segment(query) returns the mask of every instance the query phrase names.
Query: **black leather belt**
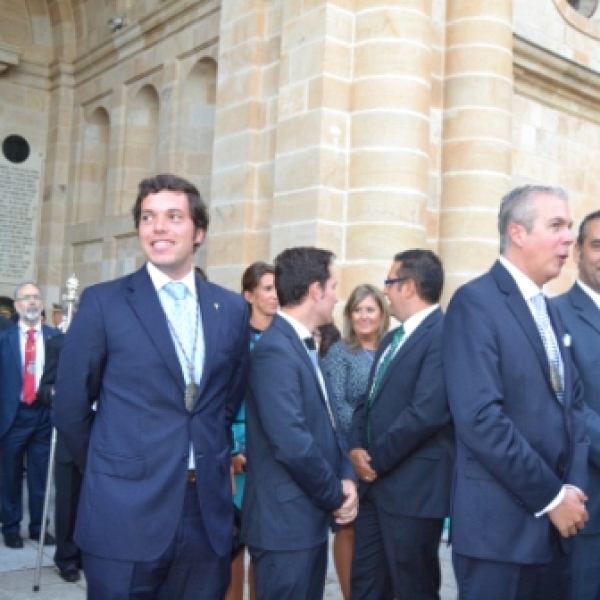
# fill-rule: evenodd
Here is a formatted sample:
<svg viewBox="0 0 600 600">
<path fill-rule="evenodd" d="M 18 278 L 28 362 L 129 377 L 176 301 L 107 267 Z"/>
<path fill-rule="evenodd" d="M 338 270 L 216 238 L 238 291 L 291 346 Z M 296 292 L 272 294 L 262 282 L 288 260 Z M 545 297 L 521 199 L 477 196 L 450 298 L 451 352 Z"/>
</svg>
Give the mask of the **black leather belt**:
<svg viewBox="0 0 600 600">
<path fill-rule="evenodd" d="M 192 469 L 189 469 L 187 475 L 187 482 L 190 483 L 195 483 L 196 481 L 196 471 Z"/>
</svg>

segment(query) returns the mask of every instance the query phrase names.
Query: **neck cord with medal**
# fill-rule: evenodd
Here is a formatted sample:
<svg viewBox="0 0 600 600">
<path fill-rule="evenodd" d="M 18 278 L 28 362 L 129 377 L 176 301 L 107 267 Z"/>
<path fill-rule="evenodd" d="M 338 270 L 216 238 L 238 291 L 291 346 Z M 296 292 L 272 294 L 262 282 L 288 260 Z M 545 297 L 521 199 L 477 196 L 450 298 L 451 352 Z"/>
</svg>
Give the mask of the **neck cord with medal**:
<svg viewBox="0 0 600 600">
<path fill-rule="evenodd" d="M 184 397 L 185 405 L 188 411 L 192 410 L 198 387 L 195 381 L 195 362 L 197 343 L 198 324 L 199 322 L 198 309 L 196 306 L 196 315 L 194 333 L 194 341 L 192 350 L 191 361 L 187 355 L 184 347 L 171 321 L 165 311 L 168 324 L 173 336 L 185 359 L 189 377 L 189 382 L 186 384 Z"/>
</svg>

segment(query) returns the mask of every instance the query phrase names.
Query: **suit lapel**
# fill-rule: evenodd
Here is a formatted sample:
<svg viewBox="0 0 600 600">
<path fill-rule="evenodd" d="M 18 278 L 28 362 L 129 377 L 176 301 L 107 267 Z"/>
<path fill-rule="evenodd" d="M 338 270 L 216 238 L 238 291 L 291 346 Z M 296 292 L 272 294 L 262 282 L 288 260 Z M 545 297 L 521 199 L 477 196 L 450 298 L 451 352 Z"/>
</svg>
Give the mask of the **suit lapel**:
<svg viewBox="0 0 600 600">
<path fill-rule="evenodd" d="M 586 323 L 600 335 L 600 309 L 577 283 L 570 289 L 568 296 L 574 308 L 580 319 Z"/>
<path fill-rule="evenodd" d="M 130 293 L 127 300 L 138 317 L 140 323 L 155 346 L 158 353 L 164 361 L 174 380 L 180 389 L 183 397 L 185 386 L 184 378 L 168 326 L 165 314 L 145 264 L 141 269 L 131 275 L 128 287 Z"/>
<path fill-rule="evenodd" d="M 205 349 L 204 356 L 204 363 L 202 371 L 202 375 L 194 407 L 196 407 L 197 401 L 206 387 L 209 380 L 213 361 L 219 338 L 218 332 L 222 321 L 222 309 L 219 305 L 219 303 L 215 301 L 213 291 L 209 285 L 196 276 L 196 284 L 197 296 L 202 318 L 202 323 Z"/>
<path fill-rule="evenodd" d="M 322 401 L 325 405 L 325 400 L 319 379 L 315 368 L 306 348 L 306 347 L 292 326 L 283 318 L 276 314 L 274 321 L 285 336 L 289 339 L 292 346 L 299 358 L 309 370 L 314 379 Z"/>
<path fill-rule="evenodd" d="M 20 344 L 20 330 L 17 324 L 9 333 L 8 335 L 10 346 L 14 355 L 16 364 L 18 365 L 20 373 L 22 369 L 22 362 Z"/>
<path fill-rule="evenodd" d="M 529 340 L 541 366 L 545 374 L 546 379 L 551 389 L 552 387 L 548 358 L 538 329 L 530 309 L 515 281 L 508 271 L 497 261 L 490 272 L 495 279 L 501 292 L 506 295 L 506 303 L 519 325 L 526 335 Z M 562 344 L 562 340 L 558 340 L 560 348 Z"/>
<path fill-rule="evenodd" d="M 427 333 L 431 327 L 441 316 L 441 311 L 437 309 L 427 316 L 419 326 L 415 329 L 401 346 L 387 369 L 380 384 L 376 395 L 372 400 L 371 405 L 375 403 L 397 366 L 412 350 Z M 373 378 L 377 372 L 375 367 L 373 374 Z M 389 342 L 393 339 L 393 331 Z M 380 358 L 376 360 L 379 362 Z"/>
</svg>

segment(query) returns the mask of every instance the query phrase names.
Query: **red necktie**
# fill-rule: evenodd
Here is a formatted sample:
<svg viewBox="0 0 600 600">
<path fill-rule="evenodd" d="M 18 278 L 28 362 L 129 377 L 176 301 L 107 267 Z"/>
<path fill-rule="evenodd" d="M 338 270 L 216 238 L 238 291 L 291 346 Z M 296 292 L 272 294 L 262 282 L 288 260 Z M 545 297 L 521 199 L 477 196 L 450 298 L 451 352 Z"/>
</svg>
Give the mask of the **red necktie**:
<svg viewBox="0 0 600 600">
<path fill-rule="evenodd" d="M 23 383 L 22 393 L 24 402 L 29 405 L 35 401 L 36 397 L 36 380 L 35 376 L 36 356 L 36 341 L 35 337 L 36 331 L 35 329 L 29 329 L 27 332 L 27 338 L 25 346 L 25 353 Z"/>
</svg>

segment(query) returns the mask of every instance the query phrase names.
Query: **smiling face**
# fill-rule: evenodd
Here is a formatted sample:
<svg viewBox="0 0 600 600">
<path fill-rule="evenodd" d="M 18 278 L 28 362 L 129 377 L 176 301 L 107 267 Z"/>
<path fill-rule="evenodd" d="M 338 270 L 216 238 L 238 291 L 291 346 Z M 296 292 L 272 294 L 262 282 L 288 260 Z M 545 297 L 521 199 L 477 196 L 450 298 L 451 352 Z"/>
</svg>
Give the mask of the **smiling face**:
<svg viewBox="0 0 600 600">
<path fill-rule="evenodd" d="M 367 338 L 378 334 L 381 323 L 383 317 L 382 312 L 377 302 L 373 296 L 367 296 L 353 308 L 351 315 L 351 322 L 352 328 L 359 339 L 363 338 Z"/>
<path fill-rule="evenodd" d="M 405 306 L 406 302 L 404 292 L 404 287 L 406 283 L 406 280 L 392 283 L 388 286 L 385 286 L 383 292 L 389 302 L 389 310 L 391 315 L 401 322 L 404 322 L 405 318 Z M 388 279 L 395 279 L 400 277 L 402 262 L 394 262 L 390 268 L 388 274 Z"/>
<path fill-rule="evenodd" d="M 574 248 L 574 258 L 579 270 L 579 278 L 595 292 L 600 294 L 600 219 L 593 219 L 587 224 L 585 237 L 581 246 L 577 245 Z"/>
<path fill-rule="evenodd" d="M 181 279 L 192 270 L 194 246 L 202 242 L 205 232 L 201 229 L 196 229 L 190 214 L 188 198 L 184 193 L 168 190 L 163 190 L 157 193 L 146 196 L 142 202 L 139 229 L 139 237 L 143 252 L 148 260 L 155 266 L 173 280 Z"/>
<path fill-rule="evenodd" d="M 278 306 L 278 302 L 273 273 L 266 273 L 261 277 L 257 286 L 251 291 L 245 291 L 244 296 L 246 300 L 252 307 L 252 312 L 267 317 L 271 317 L 276 314 Z"/>
<path fill-rule="evenodd" d="M 531 199 L 535 212 L 535 218 L 531 232 L 527 232 L 521 224 L 511 223 L 509 230 L 512 246 L 506 256 L 526 275 L 540 287 L 558 276 L 568 257 L 569 248 L 572 244 L 574 239 L 571 230 L 572 222 L 567 202 L 562 198 L 548 194 L 540 194 Z"/>
</svg>

